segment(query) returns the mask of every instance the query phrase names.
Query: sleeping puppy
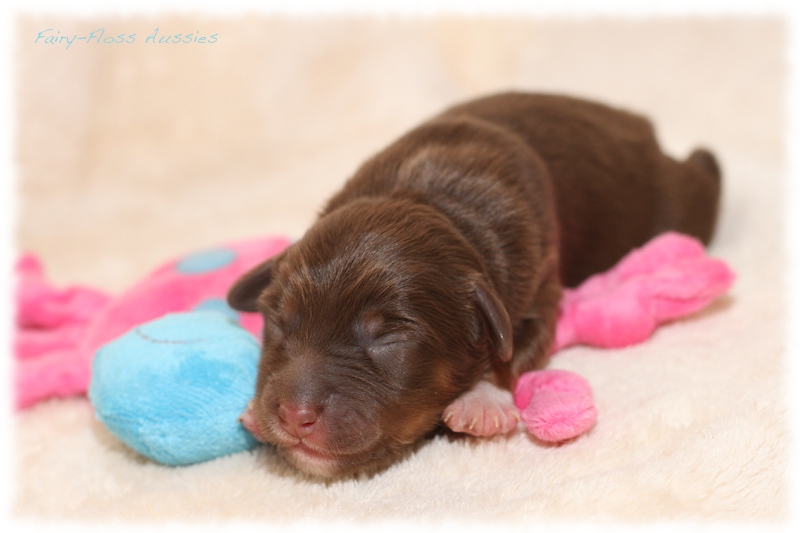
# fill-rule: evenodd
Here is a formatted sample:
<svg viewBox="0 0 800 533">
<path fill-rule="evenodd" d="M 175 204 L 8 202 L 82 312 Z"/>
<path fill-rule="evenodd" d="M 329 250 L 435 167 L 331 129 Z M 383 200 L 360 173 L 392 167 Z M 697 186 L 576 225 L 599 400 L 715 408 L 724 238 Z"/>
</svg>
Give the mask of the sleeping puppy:
<svg viewBox="0 0 800 533">
<path fill-rule="evenodd" d="M 258 439 L 275 445 L 290 463 L 309 473 L 328 478 L 383 469 L 417 441 L 445 425 L 454 431 L 487 437 L 513 431 L 519 419 L 510 393 L 519 374 L 545 365 L 551 349 L 562 289 L 610 267 L 627 252 L 662 231 L 677 230 L 709 242 L 714 228 L 720 193 L 720 171 L 712 154 L 698 149 L 682 163 L 662 154 L 647 119 L 596 103 L 555 95 L 508 93 L 487 97 L 454 107 L 422 124 L 366 162 L 324 208 L 318 220 L 296 244 L 243 276 L 229 291 L 228 303 L 236 309 L 264 315 L 263 349 L 254 399 L 242 420 Z"/>
</svg>

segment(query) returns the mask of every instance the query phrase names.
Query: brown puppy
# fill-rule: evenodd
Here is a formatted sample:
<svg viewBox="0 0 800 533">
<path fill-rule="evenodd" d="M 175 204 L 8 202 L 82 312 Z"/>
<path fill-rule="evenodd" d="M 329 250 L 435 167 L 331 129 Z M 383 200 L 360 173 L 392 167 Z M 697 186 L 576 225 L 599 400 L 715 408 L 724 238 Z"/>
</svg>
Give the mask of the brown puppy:
<svg viewBox="0 0 800 533">
<path fill-rule="evenodd" d="M 454 107 L 416 128 L 364 164 L 329 203 L 303 238 L 277 257 L 251 270 L 229 291 L 229 303 L 236 309 L 264 314 L 263 350 L 254 401 L 242 420 L 261 440 L 275 444 L 289 461 L 304 471 L 327 477 L 384 468 L 413 443 L 445 423 L 454 431 L 486 436 L 512 431 L 519 420 L 509 392 L 520 373 L 542 366 L 548 358 L 563 285 L 573 286 L 589 275 L 610 268 L 622 255 L 664 230 L 678 230 L 709 242 L 718 209 L 720 172 L 712 154 L 698 149 L 683 163 L 661 153 L 649 123 L 641 117 L 594 103 L 561 96 L 511 93 L 487 97 Z"/>
</svg>

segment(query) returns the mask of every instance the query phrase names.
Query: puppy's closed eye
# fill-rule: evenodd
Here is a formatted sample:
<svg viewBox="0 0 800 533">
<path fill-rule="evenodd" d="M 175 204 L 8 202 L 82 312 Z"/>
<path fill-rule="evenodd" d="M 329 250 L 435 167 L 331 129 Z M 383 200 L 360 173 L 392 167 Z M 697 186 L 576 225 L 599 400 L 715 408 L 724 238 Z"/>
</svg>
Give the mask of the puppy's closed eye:
<svg viewBox="0 0 800 533">
<path fill-rule="evenodd" d="M 394 339 L 410 334 L 414 327 L 414 321 L 401 315 L 392 312 L 376 311 L 371 311 L 362 314 L 355 322 L 355 333 L 359 343 L 363 345 L 368 345 L 388 337 Z"/>
<path fill-rule="evenodd" d="M 358 345 L 363 349 L 374 359 L 379 362 L 388 362 L 387 359 L 395 359 L 402 355 L 402 351 L 412 343 L 413 336 L 407 321 L 401 318 L 387 316 L 381 313 L 368 313 L 356 323 L 356 337 Z"/>
<path fill-rule="evenodd" d="M 401 358 L 404 352 L 412 343 L 409 333 L 404 332 L 397 332 L 384 335 L 376 339 L 367 347 L 366 351 L 371 357 L 379 362 L 389 362 L 388 359 L 395 360 Z"/>
</svg>

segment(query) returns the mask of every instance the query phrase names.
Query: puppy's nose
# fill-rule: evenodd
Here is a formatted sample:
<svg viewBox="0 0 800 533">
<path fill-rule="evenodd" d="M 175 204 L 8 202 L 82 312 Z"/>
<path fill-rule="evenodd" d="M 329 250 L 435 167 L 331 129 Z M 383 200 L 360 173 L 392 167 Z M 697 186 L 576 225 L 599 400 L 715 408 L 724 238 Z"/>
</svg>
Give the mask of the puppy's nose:
<svg viewBox="0 0 800 533">
<path fill-rule="evenodd" d="M 314 432 L 315 426 L 318 416 L 317 411 L 311 407 L 306 405 L 296 406 L 281 404 L 278 409 L 278 413 L 281 427 L 288 433 L 296 437 L 301 438 L 305 437 Z"/>
</svg>

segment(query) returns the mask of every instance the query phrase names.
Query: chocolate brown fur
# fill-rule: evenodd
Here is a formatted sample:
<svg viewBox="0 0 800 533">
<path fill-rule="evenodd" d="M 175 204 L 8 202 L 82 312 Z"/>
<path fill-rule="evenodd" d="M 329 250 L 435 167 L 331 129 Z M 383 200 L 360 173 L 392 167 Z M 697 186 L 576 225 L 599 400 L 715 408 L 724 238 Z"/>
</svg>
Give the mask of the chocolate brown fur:
<svg viewBox="0 0 800 533">
<path fill-rule="evenodd" d="M 304 237 L 279 256 L 248 273 L 230 290 L 229 303 L 238 310 L 262 312 L 265 318 L 263 350 L 253 411 L 263 440 L 276 444 L 297 467 L 320 476 L 333 476 L 386 467 L 414 442 L 438 427 L 443 409 L 484 378 L 511 389 L 520 373 L 543 366 L 550 351 L 562 285 L 571 286 L 611 266 L 626 253 L 662 231 L 677 230 L 710 241 L 718 207 L 720 173 L 713 155 L 701 149 L 681 163 L 661 153 L 649 123 L 642 117 L 594 103 L 562 96 L 509 93 L 476 100 L 450 109 L 419 126 L 367 161 L 330 201 Z M 313 434 L 304 440 L 313 451 L 295 451 L 299 438 L 281 430 L 280 405 L 314 413 Z"/>
</svg>

